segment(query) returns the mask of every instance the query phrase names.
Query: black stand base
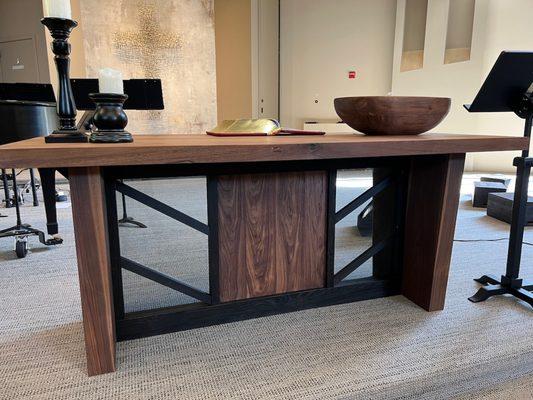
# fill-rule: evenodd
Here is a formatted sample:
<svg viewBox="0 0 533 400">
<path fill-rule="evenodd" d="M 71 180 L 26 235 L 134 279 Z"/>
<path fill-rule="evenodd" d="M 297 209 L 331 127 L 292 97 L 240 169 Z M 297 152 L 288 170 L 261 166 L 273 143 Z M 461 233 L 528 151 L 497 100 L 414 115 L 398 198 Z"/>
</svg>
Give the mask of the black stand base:
<svg viewBox="0 0 533 400">
<path fill-rule="evenodd" d="M 99 131 L 91 133 L 89 141 L 92 143 L 132 143 L 133 139 L 132 135 L 128 132 L 124 131 L 119 132 L 115 131 Z"/>
<path fill-rule="evenodd" d="M 50 135 L 45 138 L 45 142 L 48 143 L 87 143 L 89 139 L 87 135 L 81 131 L 73 130 L 59 130 L 54 132 Z"/>
<path fill-rule="evenodd" d="M 126 225 L 128 224 L 136 226 L 140 228 L 147 228 L 147 226 L 140 222 L 135 220 L 134 218 L 128 216 L 118 220 L 118 224 L 121 225 Z"/>
<path fill-rule="evenodd" d="M 25 258 L 28 252 L 27 238 L 30 236 L 38 236 L 39 241 L 46 246 L 53 246 L 62 244 L 63 240 L 58 237 L 53 237 L 49 239 L 46 239 L 44 232 L 33 228 L 27 224 L 18 224 L 14 226 L 0 231 L 0 238 L 13 237 L 15 238 L 15 251 L 18 258 Z"/>
<path fill-rule="evenodd" d="M 137 221 L 132 217 L 128 216 L 127 211 L 126 198 L 124 194 L 121 194 L 121 197 L 123 209 L 123 214 L 122 218 L 118 221 L 119 226 L 129 225 L 133 225 L 138 227 L 141 228 L 147 228 L 147 226 L 141 222 Z M 120 182 L 123 183 L 123 181 Z"/>
<path fill-rule="evenodd" d="M 471 302 L 475 303 L 484 301 L 493 296 L 498 295 L 509 294 L 524 301 L 533 307 L 533 283 L 529 284 L 529 283 L 524 284 L 521 279 L 511 279 L 503 275 L 500 280 L 494 277 L 485 275 L 480 278 L 474 280 L 486 286 L 480 288 L 476 294 L 469 298 Z"/>
</svg>

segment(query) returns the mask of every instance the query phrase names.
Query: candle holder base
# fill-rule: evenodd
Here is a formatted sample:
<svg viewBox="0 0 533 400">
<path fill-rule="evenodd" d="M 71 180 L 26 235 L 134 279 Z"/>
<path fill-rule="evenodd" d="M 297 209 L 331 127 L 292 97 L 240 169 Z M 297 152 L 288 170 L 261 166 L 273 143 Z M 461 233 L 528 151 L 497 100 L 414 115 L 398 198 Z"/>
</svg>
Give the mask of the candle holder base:
<svg viewBox="0 0 533 400">
<path fill-rule="evenodd" d="M 128 97 L 126 94 L 107 93 L 91 93 L 88 97 L 96 103 L 96 109 L 93 118 L 93 122 L 96 129 L 90 136 L 89 141 L 92 143 L 130 143 L 134 141 L 132 135 L 123 129 L 127 126 L 128 118 L 124 111 L 123 106 Z"/>
<path fill-rule="evenodd" d="M 88 143 L 89 139 L 88 135 L 80 131 L 76 130 L 58 130 L 45 137 L 45 143 Z"/>
<path fill-rule="evenodd" d="M 91 133 L 89 140 L 92 143 L 131 143 L 134 141 L 132 136 L 129 132 L 125 131 L 99 131 Z"/>
</svg>

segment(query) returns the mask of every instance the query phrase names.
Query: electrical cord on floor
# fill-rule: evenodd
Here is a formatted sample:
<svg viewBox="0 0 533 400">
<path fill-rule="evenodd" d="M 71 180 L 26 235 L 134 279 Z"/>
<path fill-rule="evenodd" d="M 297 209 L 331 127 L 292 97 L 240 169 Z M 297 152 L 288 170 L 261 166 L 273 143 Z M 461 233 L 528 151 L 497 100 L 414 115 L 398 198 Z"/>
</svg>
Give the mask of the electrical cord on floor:
<svg viewBox="0 0 533 400">
<path fill-rule="evenodd" d="M 506 237 L 507 238 L 487 239 L 454 239 L 454 242 L 490 242 L 507 241 L 510 239 Z M 533 246 L 533 243 L 525 241 L 522 242 L 524 245 Z"/>
</svg>

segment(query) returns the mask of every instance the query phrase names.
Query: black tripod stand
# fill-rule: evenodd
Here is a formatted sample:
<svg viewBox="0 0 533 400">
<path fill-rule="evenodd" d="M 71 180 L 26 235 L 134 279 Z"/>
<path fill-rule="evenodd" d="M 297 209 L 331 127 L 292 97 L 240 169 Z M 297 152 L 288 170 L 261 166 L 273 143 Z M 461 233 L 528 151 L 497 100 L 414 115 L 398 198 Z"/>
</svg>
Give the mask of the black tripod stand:
<svg viewBox="0 0 533 400">
<path fill-rule="evenodd" d="M 524 150 L 521 157 L 515 158 L 513 164 L 517 169 L 515 190 L 512 215 L 506 272 L 501 278 L 486 275 L 474 280 L 484 285 L 469 300 L 475 303 L 483 301 L 493 296 L 509 294 L 522 300 L 533 306 L 533 282 L 525 283 L 519 276 L 523 242 L 524 230 L 527 224 L 526 217 L 528 194 L 528 186 L 531 168 L 533 164 L 533 158 L 529 158 L 529 150 Z M 513 105 L 512 110 L 521 118 L 525 119 L 524 137 L 530 138 L 533 124 L 533 84 L 531 84 L 531 71 L 533 71 L 533 53 L 507 53 L 503 52 L 480 93 L 485 89 L 485 101 L 488 93 L 498 92 L 494 82 L 503 71 L 508 72 L 508 79 L 512 79 L 513 63 L 520 62 L 520 68 L 525 68 L 524 73 L 527 91 L 518 102 L 513 100 L 514 95 L 510 94 L 509 87 L 516 88 L 524 87 L 524 84 L 511 86 L 508 82 L 503 82 L 508 89 L 499 92 L 508 95 L 504 102 L 508 106 Z M 484 111 L 482 107 L 488 107 L 489 100 L 480 105 L 483 110 L 476 110 L 474 104 L 467 108 L 471 111 Z M 502 59 L 507 57 L 507 64 Z"/>
<path fill-rule="evenodd" d="M 525 283 L 519 276 L 524 230 L 527 224 L 526 217 L 526 212 L 528 193 L 528 186 L 530 173 L 533 162 L 533 158 L 529 158 L 528 150 L 524 150 L 521 157 L 515 158 L 513 163 L 517 170 L 511 227 L 506 272 L 500 279 L 487 275 L 474 280 L 486 286 L 480 288 L 476 294 L 468 299 L 473 302 L 481 302 L 495 295 L 510 294 L 524 301 L 533 306 L 533 282 L 529 283 Z M 533 95 L 527 94 L 529 108 L 525 114 L 525 136 L 529 138 L 531 134 L 533 118 Z"/>
<path fill-rule="evenodd" d="M 146 228 L 148 227 L 144 224 L 136 220 L 132 217 L 128 216 L 127 211 L 126 203 L 126 199 L 125 194 L 121 193 L 122 204 L 123 214 L 122 218 L 118 220 L 118 224 L 121 225 L 126 225 L 128 224 L 136 226 L 140 228 Z"/>
</svg>

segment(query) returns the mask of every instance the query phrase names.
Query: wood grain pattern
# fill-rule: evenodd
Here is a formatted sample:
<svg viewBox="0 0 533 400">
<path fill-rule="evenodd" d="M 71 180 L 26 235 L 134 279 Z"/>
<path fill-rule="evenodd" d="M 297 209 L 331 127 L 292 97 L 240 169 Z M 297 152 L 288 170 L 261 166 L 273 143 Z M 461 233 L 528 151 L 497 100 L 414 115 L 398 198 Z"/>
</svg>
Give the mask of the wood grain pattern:
<svg viewBox="0 0 533 400">
<path fill-rule="evenodd" d="M 325 172 L 312 172 L 306 172 L 236 175 L 221 176 L 218 181 L 219 215 L 219 284 L 220 298 L 222 302 L 323 287 L 325 283 L 326 231 L 326 199 L 327 177 Z"/>
<path fill-rule="evenodd" d="M 99 167 L 69 169 L 70 190 L 72 202 L 72 208 L 77 254 L 81 298 L 88 374 L 91 376 L 115 371 L 115 324 L 112 287 L 110 258 L 109 253 L 106 214 L 106 207 L 104 199 L 104 181 Z"/>
<path fill-rule="evenodd" d="M 426 157 L 417 157 L 412 159 L 409 181 L 406 216 L 403 282 L 402 294 L 428 311 L 442 310 L 444 308 L 449 268 L 453 243 L 462 176 L 465 156 L 461 154 Z"/>
<path fill-rule="evenodd" d="M 310 136 L 223 138 L 204 135 L 136 135 L 134 143 L 112 144 L 45 144 L 42 137 L 0 146 L 0 168 L 54 167 L 75 167 L 164 164 L 219 163 L 329 159 L 422 155 L 427 154 L 446 154 L 491 151 L 519 150 L 528 149 L 528 139 L 521 137 L 450 134 L 430 134 L 416 136 L 389 136 L 341 135 Z"/>
<path fill-rule="evenodd" d="M 355 130 L 370 135 L 417 135 L 429 131 L 438 125 L 449 113 L 451 102 L 451 98 L 436 97 L 388 96 L 361 96 L 357 97 L 347 97 L 335 99 L 334 103 L 336 111 L 343 121 Z"/>
</svg>

